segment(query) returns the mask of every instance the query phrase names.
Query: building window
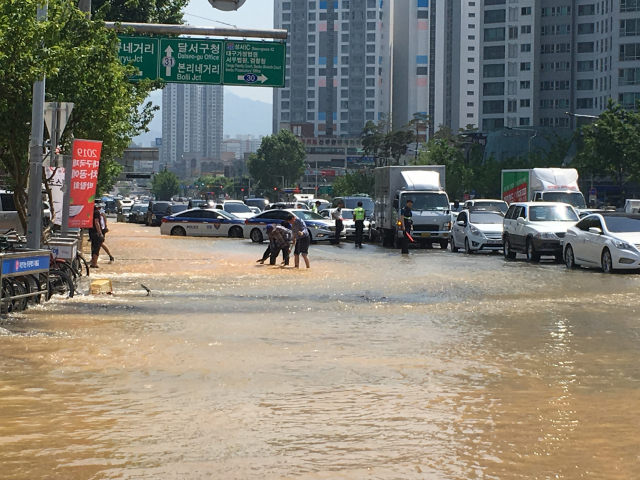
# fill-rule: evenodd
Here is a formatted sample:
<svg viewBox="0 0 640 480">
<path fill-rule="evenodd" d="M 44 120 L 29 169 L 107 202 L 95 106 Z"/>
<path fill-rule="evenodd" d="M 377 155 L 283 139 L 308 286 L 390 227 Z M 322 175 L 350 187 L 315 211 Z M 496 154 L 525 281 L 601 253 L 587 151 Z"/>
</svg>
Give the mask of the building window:
<svg viewBox="0 0 640 480">
<path fill-rule="evenodd" d="M 522 25 L 520 31 L 521 34 L 530 34 L 531 32 L 531 25 Z"/>
<path fill-rule="evenodd" d="M 474 91 L 467 91 L 467 95 L 474 95 Z"/>
<path fill-rule="evenodd" d="M 475 83 L 475 80 L 471 79 L 469 80 L 467 80 L 467 84 L 472 85 Z"/>
<path fill-rule="evenodd" d="M 512 27 L 509 27 L 509 39 L 517 39 L 518 37 L 518 27 L 516 26 Z"/>
<path fill-rule="evenodd" d="M 483 71 L 483 78 L 505 77 L 505 64 L 489 64 L 484 66 Z"/>
<path fill-rule="evenodd" d="M 577 80 L 577 90 L 593 90 L 594 83 L 593 79 L 586 79 L 582 80 Z"/>
<path fill-rule="evenodd" d="M 506 20 L 506 9 L 499 9 L 497 10 L 485 10 L 484 15 L 484 24 L 499 23 L 504 23 Z"/>
<path fill-rule="evenodd" d="M 577 71 L 580 72 L 589 72 L 594 70 L 594 62 L 595 61 L 592 60 L 588 61 L 578 61 L 577 64 Z"/>
<path fill-rule="evenodd" d="M 530 99 L 520 99 L 520 107 L 525 108 L 530 108 Z"/>
<path fill-rule="evenodd" d="M 473 118 L 474 116 L 474 114 L 472 113 L 467 113 L 467 118 Z"/>
<path fill-rule="evenodd" d="M 621 44 L 619 48 L 619 61 L 625 61 L 636 60 L 640 59 L 640 44 Z"/>
<path fill-rule="evenodd" d="M 531 63 L 529 62 L 521 62 L 520 65 L 520 71 L 530 71 L 531 69 Z"/>
<path fill-rule="evenodd" d="M 467 61 L 469 62 L 473 62 L 476 60 L 472 57 L 468 57 Z"/>
<path fill-rule="evenodd" d="M 474 102 L 467 102 L 467 107 L 474 107 Z"/>
<path fill-rule="evenodd" d="M 471 12 L 468 14 L 469 18 L 475 18 L 475 13 Z"/>
<path fill-rule="evenodd" d="M 340 103 L 341 109 L 345 110 L 349 108 L 349 102 L 347 101 L 341 101 Z"/>
<path fill-rule="evenodd" d="M 316 25 L 313 23 L 309 23 L 308 26 L 308 31 L 311 32 L 315 32 L 316 30 Z"/>
<path fill-rule="evenodd" d="M 308 9 L 311 10 L 315 10 L 316 8 L 316 1 L 309 1 L 308 5 Z"/>
<path fill-rule="evenodd" d="M 525 43 L 527 44 L 521 44 L 520 52 L 531 52 L 531 44 L 529 43 Z"/>
<path fill-rule="evenodd" d="M 636 85 L 640 84 L 640 68 L 627 68 L 623 69 L 619 69 L 619 85 L 622 86 L 632 85 Z"/>
<path fill-rule="evenodd" d="M 417 18 L 420 19 L 427 19 L 429 18 L 429 14 L 428 10 L 419 10 L 417 13 Z"/>
<path fill-rule="evenodd" d="M 530 124 L 530 118 L 528 117 L 521 118 L 523 117 L 519 118 L 519 125 L 522 126 L 529 126 Z"/>
<path fill-rule="evenodd" d="M 315 97 L 315 90 L 308 90 L 307 93 L 307 98 L 312 99 L 316 98 Z"/>
<path fill-rule="evenodd" d="M 525 16 L 527 15 L 531 15 L 532 12 L 531 7 L 522 7 L 521 10 L 521 15 Z"/>
<path fill-rule="evenodd" d="M 579 109 L 593 109 L 593 98 L 578 98 L 576 104 L 576 108 Z"/>
<path fill-rule="evenodd" d="M 483 96 L 500 96 L 504 95 L 504 86 L 505 88 L 504 82 L 489 82 L 487 83 L 483 83 L 483 93 L 482 91 Z"/>
<path fill-rule="evenodd" d="M 342 69 L 341 67 L 341 75 L 344 76 L 348 76 L 349 74 L 348 68 L 347 67 L 343 67 Z"/>
<path fill-rule="evenodd" d="M 366 92 L 366 98 L 375 98 L 375 90 L 371 89 L 367 89 Z"/>
<path fill-rule="evenodd" d="M 375 79 L 373 78 L 367 78 L 366 81 L 366 86 L 369 87 L 375 87 Z"/>
<path fill-rule="evenodd" d="M 468 28 L 471 29 L 475 29 L 476 25 L 474 24 L 468 24 Z"/>
<path fill-rule="evenodd" d="M 484 28 L 484 42 L 504 41 L 505 39 L 505 27 L 499 28 Z"/>
<path fill-rule="evenodd" d="M 349 38 L 350 38 L 349 34 L 342 34 L 341 37 L 341 41 L 347 43 L 349 42 Z"/>
<path fill-rule="evenodd" d="M 315 101 L 308 101 L 307 104 L 307 110 L 314 110 L 315 108 Z"/>
<path fill-rule="evenodd" d="M 595 33 L 595 24 L 593 23 L 580 23 L 582 24 L 578 24 L 578 34 L 591 34 Z M 624 36 L 622 30 L 622 23 L 624 22 L 621 22 L 621 36 Z M 634 28 L 635 26 L 635 20 L 633 26 Z M 635 36 L 638 33 L 634 33 Z"/>
<path fill-rule="evenodd" d="M 507 102 L 507 109 L 508 113 L 513 113 L 517 112 L 517 100 L 513 99 L 509 99 Z"/>
<path fill-rule="evenodd" d="M 281 109 L 284 110 L 289 110 L 290 106 L 290 102 L 288 101 L 282 101 L 281 104 Z"/>
<path fill-rule="evenodd" d="M 417 67 L 417 75 L 420 76 L 424 76 L 428 75 L 428 67 Z"/>
<path fill-rule="evenodd" d="M 376 30 L 376 22 L 367 22 L 367 30 L 369 31 Z"/>
<path fill-rule="evenodd" d="M 282 10 L 285 11 L 290 11 L 291 9 L 291 2 L 289 1 L 285 2 L 282 2 Z"/>
<path fill-rule="evenodd" d="M 531 82 L 529 81 L 520 81 L 520 89 L 522 90 L 526 89 L 530 89 L 531 87 Z"/>
<path fill-rule="evenodd" d="M 473 69 L 467 69 L 467 73 L 473 74 L 475 70 Z"/>
<path fill-rule="evenodd" d="M 619 103 L 622 104 L 623 108 L 630 110 L 635 110 L 637 107 L 637 103 L 640 98 L 640 93 L 635 93 L 624 93 L 619 94 L 618 99 Z M 593 99 L 578 99 L 578 103 L 582 100 L 588 101 Z M 578 108 L 591 108 L 589 107 L 582 107 L 578 106 Z M 585 103 L 588 105 L 588 102 Z"/>
<path fill-rule="evenodd" d="M 620 3 L 620 12 L 634 12 L 640 10 L 640 1 L 638 0 L 621 0 Z M 588 6 L 592 7 L 595 5 L 590 5 Z M 592 16 L 595 13 L 591 13 Z"/>
<path fill-rule="evenodd" d="M 468 40 L 475 40 L 475 35 L 468 35 Z"/>
<path fill-rule="evenodd" d="M 366 67 L 366 75 L 370 75 L 372 76 L 376 74 L 376 70 L 375 67 Z"/>
<path fill-rule="evenodd" d="M 283 121 L 285 122 L 289 121 L 290 116 L 288 112 L 282 112 L 281 115 L 281 121 Z"/>
<path fill-rule="evenodd" d="M 620 37 L 631 36 L 636 36 L 640 35 L 640 19 L 631 19 L 627 20 L 620 20 Z M 582 24 L 585 25 L 594 25 L 592 24 Z"/>
<path fill-rule="evenodd" d="M 492 100 L 490 101 L 483 101 L 483 114 L 493 114 L 504 113 L 504 100 Z"/>
<path fill-rule="evenodd" d="M 314 35 L 308 35 L 308 43 L 315 43 L 316 40 L 316 36 Z"/>
<path fill-rule="evenodd" d="M 368 32 L 366 41 L 369 42 L 375 42 L 376 40 L 376 34 L 374 33 L 369 33 Z"/>
<path fill-rule="evenodd" d="M 506 58 L 505 57 L 505 45 L 497 46 L 484 47 L 484 60 L 502 59 Z"/>
</svg>

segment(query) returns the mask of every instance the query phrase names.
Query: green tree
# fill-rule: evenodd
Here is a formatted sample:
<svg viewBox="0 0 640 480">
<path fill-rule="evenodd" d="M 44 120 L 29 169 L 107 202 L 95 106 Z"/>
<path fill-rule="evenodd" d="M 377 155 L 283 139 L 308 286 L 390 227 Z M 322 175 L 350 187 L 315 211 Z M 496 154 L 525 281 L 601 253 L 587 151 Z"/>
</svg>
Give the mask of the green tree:
<svg viewBox="0 0 640 480">
<path fill-rule="evenodd" d="M 165 170 L 155 175 L 152 180 L 152 186 L 151 191 L 158 200 L 169 201 L 174 196 L 180 194 L 180 181 L 177 175 L 172 172 L 168 172 L 165 167 Z"/>
<path fill-rule="evenodd" d="M 277 134 L 264 137 L 257 153 L 250 156 L 248 166 L 251 177 L 259 183 L 261 189 L 268 190 L 278 186 L 284 187 L 282 180 L 286 183 L 292 184 L 298 181 L 304 173 L 306 153 L 304 145 L 289 130 L 282 130 Z"/>
<path fill-rule="evenodd" d="M 198 178 L 195 182 L 195 184 L 198 188 L 200 193 L 203 195 L 209 192 L 233 194 L 234 186 L 234 180 L 221 175 L 218 176 L 206 175 Z"/>
<path fill-rule="evenodd" d="M 348 172 L 343 176 L 341 176 L 336 178 L 333 183 L 333 196 L 350 196 L 358 194 L 362 194 L 373 195 L 374 191 L 374 177 L 368 170 L 362 170 L 364 171 Z"/>
<path fill-rule="evenodd" d="M 610 100 L 607 108 L 595 123 L 581 127 L 582 139 L 581 147 L 574 164 L 580 171 L 583 176 L 593 175 L 614 179 L 619 186 L 624 198 L 624 186 L 630 181 L 640 181 L 640 113 L 626 110 L 619 104 L 615 103 Z"/>
<path fill-rule="evenodd" d="M 16 206 L 22 222 L 26 227 L 26 215 L 29 144 L 33 82 L 46 74 L 46 101 L 67 101 L 75 104 L 61 143 L 63 153 L 70 153 L 72 137 L 103 141 L 98 184 L 98 195 L 108 190 L 121 169 L 114 161 L 130 143 L 132 137 L 146 130 L 154 109 L 150 104 L 140 108 L 153 86 L 151 82 L 130 83 L 127 77 L 133 73 L 133 68 L 122 66 L 118 58 L 116 33 L 105 29 L 101 20 L 91 21 L 75 7 L 75 3 L 64 0 L 49 0 L 47 22 L 37 22 L 35 16 L 38 0 L 6 0 L 0 3 L 0 168 L 4 171 L 9 186 L 14 192 Z"/>
<path fill-rule="evenodd" d="M 364 155 L 374 156 L 376 167 L 388 165 L 398 165 L 401 157 L 406 153 L 409 145 L 415 141 L 415 134 L 410 125 L 405 126 L 403 129 L 388 131 L 388 123 L 385 121 L 381 121 L 376 124 L 372 121 L 368 121 L 365 126 L 361 135 L 361 140 L 363 147 Z"/>
<path fill-rule="evenodd" d="M 92 0 L 92 12 L 101 16 L 107 21 L 149 23 L 179 24 L 183 23 L 183 8 L 188 4 L 188 0 Z"/>
</svg>

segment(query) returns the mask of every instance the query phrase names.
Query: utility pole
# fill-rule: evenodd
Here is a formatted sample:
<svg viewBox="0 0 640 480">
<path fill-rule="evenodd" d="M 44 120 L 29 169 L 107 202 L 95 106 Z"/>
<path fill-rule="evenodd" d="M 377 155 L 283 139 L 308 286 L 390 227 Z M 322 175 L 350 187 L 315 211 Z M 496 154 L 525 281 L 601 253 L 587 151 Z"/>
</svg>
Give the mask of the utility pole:
<svg viewBox="0 0 640 480">
<path fill-rule="evenodd" d="M 33 86 L 32 116 L 31 125 L 31 134 L 29 150 L 29 176 L 27 214 L 27 248 L 40 249 L 42 226 L 42 188 L 44 121 L 45 84 L 47 80 L 43 74 L 42 79 L 35 82 Z M 41 22 L 46 20 L 47 14 L 47 2 L 37 7 L 37 20 Z"/>
</svg>

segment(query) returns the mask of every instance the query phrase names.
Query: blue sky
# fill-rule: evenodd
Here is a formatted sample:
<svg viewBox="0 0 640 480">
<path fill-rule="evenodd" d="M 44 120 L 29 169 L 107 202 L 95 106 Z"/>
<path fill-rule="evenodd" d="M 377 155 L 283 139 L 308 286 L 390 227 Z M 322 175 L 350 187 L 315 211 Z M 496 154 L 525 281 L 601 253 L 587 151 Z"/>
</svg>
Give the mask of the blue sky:
<svg viewBox="0 0 640 480">
<path fill-rule="evenodd" d="M 184 21 L 191 25 L 216 26 L 224 27 L 215 21 L 222 22 L 241 28 L 273 29 L 273 0 L 246 0 L 245 4 L 237 11 L 231 12 L 226 12 L 215 9 L 209 4 L 208 0 L 191 0 L 185 10 Z M 224 87 L 238 96 L 272 103 L 272 89 L 256 87 Z"/>
</svg>

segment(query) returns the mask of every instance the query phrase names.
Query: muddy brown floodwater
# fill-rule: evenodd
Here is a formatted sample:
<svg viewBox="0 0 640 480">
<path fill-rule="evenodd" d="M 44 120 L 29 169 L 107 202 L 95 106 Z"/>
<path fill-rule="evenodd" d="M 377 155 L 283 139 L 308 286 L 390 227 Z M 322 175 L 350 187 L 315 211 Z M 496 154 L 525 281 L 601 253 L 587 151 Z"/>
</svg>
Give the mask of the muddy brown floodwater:
<svg viewBox="0 0 640 480">
<path fill-rule="evenodd" d="M 117 260 L 112 266 L 104 262 L 95 277 L 112 279 L 116 296 L 80 296 L 2 318 L 0 328 L 0 479 L 494 479 L 640 479 L 640 320 L 639 275 L 611 275 L 586 270 L 570 271 L 560 264 L 504 261 L 500 255 L 466 255 L 436 249 L 415 251 L 406 259 L 396 251 L 370 246 L 357 252 L 352 245 L 311 247 L 312 269 L 296 271 L 255 265 L 264 248 L 245 240 L 161 237 L 157 228 L 114 224 L 107 241 Z M 152 289 L 149 298 L 140 283 Z"/>
</svg>

